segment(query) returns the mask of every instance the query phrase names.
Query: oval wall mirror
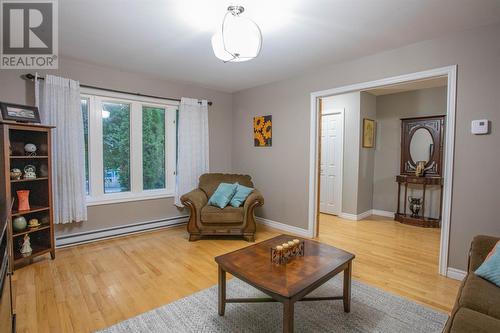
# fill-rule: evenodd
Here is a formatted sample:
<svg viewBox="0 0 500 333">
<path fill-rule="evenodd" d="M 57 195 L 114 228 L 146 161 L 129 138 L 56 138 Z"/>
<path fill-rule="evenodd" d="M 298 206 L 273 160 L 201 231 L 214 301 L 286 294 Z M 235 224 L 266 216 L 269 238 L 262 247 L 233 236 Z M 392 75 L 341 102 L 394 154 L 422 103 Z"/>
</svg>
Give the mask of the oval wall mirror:
<svg viewBox="0 0 500 333">
<path fill-rule="evenodd" d="M 425 161 L 426 163 L 430 161 L 432 157 L 434 144 L 432 136 L 430 132 L 425 128 L 418 128 L 414 133 L 411 139 L 410 146 L 410 156 L 414 163 L 416 163 L 419 161 Z"/>
</svg>

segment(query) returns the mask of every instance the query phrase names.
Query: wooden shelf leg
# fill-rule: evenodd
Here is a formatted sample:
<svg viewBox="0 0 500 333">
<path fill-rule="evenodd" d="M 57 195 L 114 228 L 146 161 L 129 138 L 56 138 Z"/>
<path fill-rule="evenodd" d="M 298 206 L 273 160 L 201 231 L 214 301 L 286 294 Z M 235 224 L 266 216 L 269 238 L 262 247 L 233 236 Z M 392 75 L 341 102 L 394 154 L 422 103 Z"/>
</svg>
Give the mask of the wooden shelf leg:
<svg viewBox="0 0 500 333">
<path fill-rule="evenodd" d="M 397 204 L 397 214 L 401 213 L 400 212 L 400 201 L 401 187 L 401 183 L 398 183 L 398 187 Z"/>
<path fill-rule="evenodd" d="M 407 199 L 408 201 L 407 195 L 407 191 L 408 185 L 409 184 L 405 183 L 404 200 L 404 209 L 403 214 L 406 215 L 407 209 Z"/>
<path fill-rule="evenodd" d="M 422 206 L 422 210 L 421 215 L 423 222 L 425 219 L 425 206 L 426 190 L 426 184 L 423 184 L 423 193 Z"/>
</svg>

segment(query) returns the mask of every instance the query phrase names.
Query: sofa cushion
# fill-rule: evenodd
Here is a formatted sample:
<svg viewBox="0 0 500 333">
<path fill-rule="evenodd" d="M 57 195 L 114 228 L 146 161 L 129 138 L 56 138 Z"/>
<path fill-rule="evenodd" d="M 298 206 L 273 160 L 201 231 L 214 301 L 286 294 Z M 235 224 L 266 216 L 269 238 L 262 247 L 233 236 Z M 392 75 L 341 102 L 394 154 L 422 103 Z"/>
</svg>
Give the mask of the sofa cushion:
<svg viewBox="0 0 500 333">
<path fill-rule="evenodd" d="M 489 316 L 500 319 L 500 288 L 493 284 L 473 274 L 468 274 L 459 298 L 459 303 L 460 307 L 466 307 Z"/>
<path fill-rule="evenodd" d="M 203 207 L 201 211 L 201 222 L 208 224 L 213 224 L 242 223 L 244 216 L 244 211 L 242 207 L 237 208 L 230 206 L 228 206 L 223 209 L 218 208 L 213 206 L 208 205 Z"/>
<path fill-rule="evenodd" d="M 472 310 L 467 308 L 461 307 L 455 314 L 451 323 L 450 333 L 468 333 L 472 332 L 477 333 L 489 333 L 500 332 L 500 320 L 493 318 L 481 313 Z"/>
<path fill-rule="evenodd" d="M 209 198 L 208 204 L 214 206 L 218 207 L 222 209 L 226 207 L 229 203 L 236 192 L 237 188 L 237 184 L 220 183 L 217 189 L 213 195 Z"/>
<path fill-rule="evenodd" d="M 488 254 L 486 258 L 487 261 L 490 257 L 492 257 L 495 253 L 499 253 L 500 251 L 500 240 L 497 242 L 496 242 L 495 246 L 493 248 Z"/>
<path fill-rule="evenodd" d="M 469 272 L 473 272 L 483 263 L 487 256 L 499 240 L 499 237 L 494 237 L 482 235 L 477 235 L 479 236 L 475 236 L 472 242 L 470 254 Z"/>
<path fill-rule="evenodd" d="M 500 287 L 500 240 L 495 246 L 493 250 L 489 253 L 485 261 L 481 265 L 475 272 L 475 274 Z"/>
<path fill-rule="evenodd" d="M 199 181 L 199 188 L 205 192 L 208 198 L 210 198 L 218 187 L 220 183 L 238 183 L 245 186 L 250 187 L 254 187 L 254 186 L 249 175 L 232 174 L 214 173 L 207 173 L 200 176 Z"/>
</svg>

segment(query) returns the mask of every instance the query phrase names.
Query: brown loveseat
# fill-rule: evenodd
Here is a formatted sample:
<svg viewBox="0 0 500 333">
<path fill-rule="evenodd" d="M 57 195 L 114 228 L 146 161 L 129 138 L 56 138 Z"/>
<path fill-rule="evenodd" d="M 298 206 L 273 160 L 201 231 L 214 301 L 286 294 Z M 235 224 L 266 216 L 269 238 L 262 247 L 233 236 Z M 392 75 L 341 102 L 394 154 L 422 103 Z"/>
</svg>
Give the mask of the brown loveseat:
<svg viewBox="0 0 500 333">
<path fill-rule="evenodd" d="M 254 186 L 249 175 L 212 173 L 201 175 L 199 181 L 199 188 L 181 196 L 181 202 L 190 209 L 190 218 L 187 227 L 190 241 L 199 240 L 202 236 L 211 235 L 239 235 L 243 236 L 245 240 L 253 242 L 256 229 L 254 214 L 255 207 L 264 205 L 264 200 L 259 191 L 255 189 L 248 197 L 241 207 L 235 208 L 229 205 L 223 209 L 216 207 L 207 205 L 208 200 L 216 190 L 220 183 L 233 183 L 237 182 L 242 185 L 253 188 Z"/>
<path fill-rule="evenodd" d="M 476 236 L 473 240 L 469 255 L 469 262 L 468 273 L 460 288 L 454 308 L 443 332 L 446 333 L 467 333 L 471 332 L 480 333 L 496 333 L 500 332 L 500 288 L 484 279 L 475 275 L 474 272 L 481 264 L 500 238 L 485 236 Z"/>
</svg>

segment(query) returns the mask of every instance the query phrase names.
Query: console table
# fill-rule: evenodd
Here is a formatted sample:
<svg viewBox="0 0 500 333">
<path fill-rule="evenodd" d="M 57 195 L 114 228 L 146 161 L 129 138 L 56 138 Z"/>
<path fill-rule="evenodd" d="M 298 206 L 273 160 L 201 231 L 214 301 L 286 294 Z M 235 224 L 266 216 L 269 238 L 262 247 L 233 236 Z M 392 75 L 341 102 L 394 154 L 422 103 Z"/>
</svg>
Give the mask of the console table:
<svg viewBox="0 0 500 333">
<path fill-rule="evenodd" d="M 441 177 L 421 177 L 406 175 L 399 175 L 395 177 L 398 184 L 398 192 L 397 211 L 395 215 L 395 220 L 407 224 L 424 227 L 440 228 L 442 206 L 443 178 Z M 407 193 L 409 184 L 414 184 L 422 186 L 423 191 L 422 204 L 420 216 L 416 217 L 412 217 L 411 214 L 407 214 L 407 202 L 408 198 Z M 427 186 L 440 186 L 439 196 L 440 195 L 439 201 L 440 203 L 439 214 L 439 218 L 425 217 L 425 202 Z M 403 210 L 401 213 L 401 187 L 404 186 L 404 201 Z"/>
<path fill-rule="evenodd" d="M 418 117 L 401 119 L 401 151 L 400 174 L 395 177 L 398 184 L 397 203 L 397 211 L 394 219 L 402 223 L 416 226 L 438 228 L 440 227 L 443 196 L 443 180 L 442 176 L 443 164 L 443 148 L 445 124 L 445 116 L 428 116 L 424 117 Z M 431 218 L 425 204 L 427 186 L 439 186 L 439 218 Z M 408 184 L 422 188 L 423 194 L 421 198 L 421 205 L 420 210 L 417 215 L 407 214 L 408 196 Z M 401 212 L 401 187 L 404 186 L 404 202 L 403 209 Z"/>
</svg>

